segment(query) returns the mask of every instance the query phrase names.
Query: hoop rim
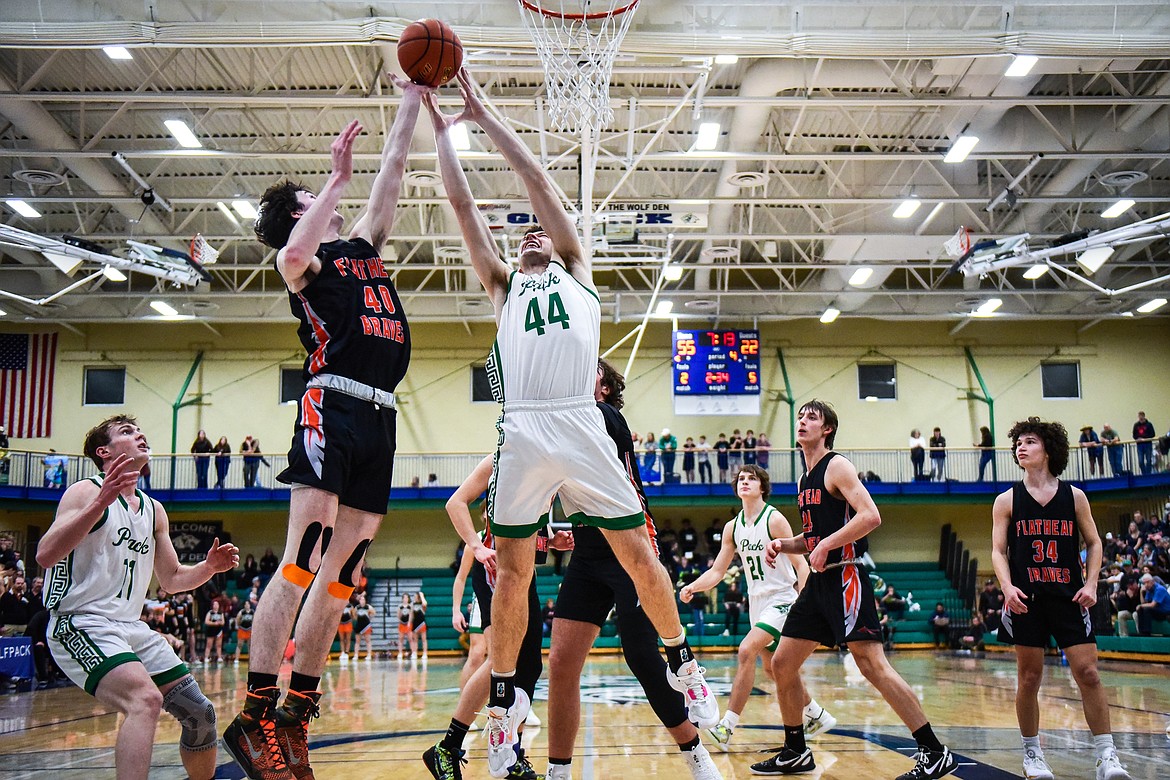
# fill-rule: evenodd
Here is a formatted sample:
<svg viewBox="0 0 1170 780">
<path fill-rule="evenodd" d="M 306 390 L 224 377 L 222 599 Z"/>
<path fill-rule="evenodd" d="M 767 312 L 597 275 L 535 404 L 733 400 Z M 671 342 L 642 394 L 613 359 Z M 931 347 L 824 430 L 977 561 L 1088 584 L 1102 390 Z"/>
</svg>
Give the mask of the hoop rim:
<svg viewBox="0 0 1170 780">
<path fill-rule="evenodd" d="M 604 12 L 590 14 L 586 13 L 578 14 L 566 14 L 544 9 L 540 5 L 540 0 L 518 0 L 519 4 L 524 8 L 532 12 L 555 19 L 574 21 L 589 21 L 616 17 L 629 11 L 639 4 L 640 0 L 632 0 L 625 6 Z"/>
</svg>

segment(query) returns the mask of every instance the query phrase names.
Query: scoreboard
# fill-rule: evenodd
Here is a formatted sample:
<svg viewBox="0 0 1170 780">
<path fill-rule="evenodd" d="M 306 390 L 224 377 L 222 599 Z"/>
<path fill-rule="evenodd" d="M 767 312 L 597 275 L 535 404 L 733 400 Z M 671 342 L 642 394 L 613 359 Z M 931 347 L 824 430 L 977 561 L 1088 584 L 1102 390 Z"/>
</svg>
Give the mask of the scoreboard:
<svg viewBox="0 0 1170 780">
<path fill-rule="evenodd" d="M 760 396 L 760 339 L 758 330 L 678 330 L 673 332 L 673 380 L 675 397 L 712 396 Z"/>
</svg>

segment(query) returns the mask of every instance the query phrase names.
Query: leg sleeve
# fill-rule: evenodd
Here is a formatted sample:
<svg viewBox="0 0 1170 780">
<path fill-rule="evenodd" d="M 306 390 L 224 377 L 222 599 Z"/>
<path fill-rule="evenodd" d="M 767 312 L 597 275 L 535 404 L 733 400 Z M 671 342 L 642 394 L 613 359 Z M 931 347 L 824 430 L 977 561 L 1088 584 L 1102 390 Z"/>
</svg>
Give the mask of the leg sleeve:
<svg viewBox="0 0 1170 780">
<path fill-rule="evenodd" d="M 534 576 L 529 589 L 527 629 L 518 655 L 516 672 L 515 685 L 528 693 L 531 701 L 536 683 L 543 670 L 542 646 L 543 626 L 539 601 L 536 588 L 536 581 Z"/>
<path fill-rule="evenodd" d="M 658 649 L 658 635 L 652 624 L 640 607 L 630 612 L 618 615 L 618 624 L 624 657 L 628 666 L 641 685 L 655 714 L 668 729 L 677 726 L 688 720 L 683 695 L 671 687 L 667 679 L 667 664 Z"/>
</svg>

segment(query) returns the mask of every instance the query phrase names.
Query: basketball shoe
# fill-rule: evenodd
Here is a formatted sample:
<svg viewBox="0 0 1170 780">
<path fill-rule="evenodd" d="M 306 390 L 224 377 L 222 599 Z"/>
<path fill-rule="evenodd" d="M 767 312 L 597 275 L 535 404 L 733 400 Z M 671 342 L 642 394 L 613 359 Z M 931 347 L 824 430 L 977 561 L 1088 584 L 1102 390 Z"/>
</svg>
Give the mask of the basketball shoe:
<svg viewBox="0 0 1170 780">
<path fill-rule="evenodd" d="M 938 752 L 920 748 L 916 755 L 916 765 L 910 771 L 898 776 L 897 780 L 934 780 L 950 773 L 957 768 L 957 764 L 949 750 L 945 745 L 942 751 Z"/>
<path fill-rule="evenodd" d="M 683 751 L 684 759 L 691 773 L 694 780 L 723 780 L 722 776 L 705 747 L 701 743 L 691 750 Z"/>
<path fill-rule="evenodd" d="M 517 748 L 516 761 L 505 776 L 506 780 L 543 780 L 542 776 L 537 773 L 525 755 L 525 750 L 522 748 Z"/>
<path fill-rule="evenodd" d="M 701 729 L 713 728 L 720 720 L 718 703 L 714 695 L 710 690 L 705 680 L 705 670 L 692 658 L 683 664 L 676 673 L 668 667 L 667 672 L 669 684 L 684 695 L 689 719 Z"/>
<path fill-rule="evenodd" d="M 1031 749 L 1026 749 L 1023 763 L 1024 777 L 1028 780 L 1054 780 L 1054 775 L 1051 769 L 1045 760 L 1043 754 Z"/>
<path fill-rule="evenodd" d="M 811 717 L 806 711 L 803 726 L 806 738 L 812 738 L 830 730 L 837 724 L 836 718 L 830 714 L 827 710 L 822 707 L 819 715 L 815 717 Z"/>
<path fill-rule="evenodd" d="M 518 728 L 524 721 L 530 707 L 529 695 L 521 689 L 516 689 L 514 703 L 510 708 L 494 707 L 487 707 L 487 723 L 485 728 L 488 741 L 488 763 L 489 773 L 492 777 L 501 778 L 506 777 L 510 768 L 516 763 L 519 744 Z"/>
<path fill-rule="evenodd" d="M 466 763 L 465 751 L 461 750 L 456 754 L 449 750 L 440 742 L 427 749 L 424 753 L 422 758 L 426 766 L 435 780 L 462 780 L 461 765 Z"/>
<path fill-rule="evenodd" d="M 285 699 L 284 705 L 277 709 L 275 715 L 275 725 L 277 741 L 281 748 L 286 763 L 296 780 L 315 780 L 309 761 L 309 751 L 307 743 L 307 732 L 309 721 L 320 716 L 319 702 L 322 692 L 299 692 L 290 690 Z"/>
<path fill-rule="evenodd" d="M 1103 757 L 1097 760 L 1096 767 L 1096 780 L 1131 780 L 1131 777 L 1122 765 L 1116 752 L 1111 751 Z"/>
<path fill-rule="evenodd" d="M 713 741 L 718 749 L 726 752 L 729 748 L 729 744 L 735 729 L 729 727 L 725 722 L 721 721 L 713 727 L 705 731 Z"/>
<path fill-rule="evenodd" d="M 807 747 L 801 754 L 786 746 L 779 753 L 768 760 L 751 765 L 751 773 L 757 775 L 782 775 L 803 773 L 813 771 L 816 767 L 811 751 Z"/>
<path fill-rule="evenodd" d="M 243 710 L 232 721 L 223 733 L 224 746 L 251 780 L 291 780 L 294 776 L 288 767 L 276 738 L 274 718 L 280 691 L 276 686 L 247 693 Z"/>
</svg>

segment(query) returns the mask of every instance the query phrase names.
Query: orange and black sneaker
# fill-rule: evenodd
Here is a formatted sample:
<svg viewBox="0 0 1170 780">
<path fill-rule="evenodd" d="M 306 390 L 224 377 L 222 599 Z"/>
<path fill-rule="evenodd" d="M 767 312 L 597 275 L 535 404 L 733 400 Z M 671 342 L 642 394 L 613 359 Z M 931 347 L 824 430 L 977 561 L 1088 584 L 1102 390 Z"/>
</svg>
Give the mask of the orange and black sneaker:
<svg viewBox="0 0 1170 780">
<path fill-rule="evenodd" d="M 314 775 L 309 762 L 309 751 L 307 743 L 307 733 L 309 721 L 320 716 L 319 702 L 322 692 L 301 692 L 289 690 L 283 705 L 277 709 L 275 714 L 276 734 L 277 741 L 283 754 L 285 763 L 296 780 L 314 780 Z"/>
<path fill-rule="evenodd" d="M 251 780 L 293 780 L 294 776 L 287 764 L 276 737 L 275 718 L 280 689 L 275 686 L 247 693 L 243 711 L 233 719 L 223 734 L 225 747 Z"/>
</svg>

